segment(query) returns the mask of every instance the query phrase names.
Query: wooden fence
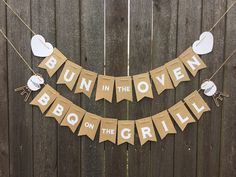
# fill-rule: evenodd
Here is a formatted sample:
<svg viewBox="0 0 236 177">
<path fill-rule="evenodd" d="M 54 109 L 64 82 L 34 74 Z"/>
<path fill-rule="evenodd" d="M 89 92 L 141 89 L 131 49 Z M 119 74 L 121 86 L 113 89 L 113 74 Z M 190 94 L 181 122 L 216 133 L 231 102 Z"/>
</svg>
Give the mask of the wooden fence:
<svg viewBox="0 0 236 177">
<path fill-rule="evenodd" d="M 219 89 L 230 94 L 230 98 L 226 99 L 220 108 L 216 108 L 210 97 L 207 101 L 212 110 L 208 113 L 197 123 L 190 125 L 183 133 L 178 129 L 176 136 L 170 135 L 161 142 L 160 138 L 157 143 L 150 143 L 140 146 L 137 136 L 135 146 L 125 144 L 118 146 L 107 142 L 99 144 L 98 140 L 94 142 L 85 137 L 79 137 L 75 134 L 72 134 L 68 128 L 59 126 L 53 119 L 45 119 L 37 108 L 24 103 L 22 97 L 12 90 L 25 83 L 30 76 L 30 72 L 20 61 L 18 56 L 2 37 L 0 39 L 0 177 L 142 177 L 236 177 L 236 103 L 236 58 L 226 65 L 220 72 L 214 80 Z M 130 75 L 144 72 L 161 65 L 174 58 L 192 44 L 204 30 L 208 30 L 233 2 L 232 0 L 92 0 L 6 0 L 37 33 L 41 34 L 69 58 L 84 67 L 103 74 L 105 66 L 106 74 L 117 76 L 126 75 L 128 66 Z M 45 72 L 37 67 L 41 59 L 32 56 L 30 45 L 31 32 L 0 1 L 0 19 L 1 27 L 22 54 L 32 65 L 37 72 L 45 74 L 46 80 L 64 95 L 91 112 L 107 117 L 117 117 L 121 119 L 132 119 L 149 116 L 167 108 L 199 87 L 200 83 L 210 75 L 231 52 L 236 46 L 236 8 L 235 6 L 213 31 L 215 41 L 214 52 L 202 57 L 208 67 L 189 82 L 182 84 L 175 90 L 170 90 L 159 96 L 155 92 L 154 99 L 145 99 L 140 102 L 112 104 L 103 101 L 95 102 L 94 97 L 90 99 L 83 95 L 75 95 L 63 86 L 55 86 L 57 75 L 50 79 L 46 76 Z"/>
</svg>

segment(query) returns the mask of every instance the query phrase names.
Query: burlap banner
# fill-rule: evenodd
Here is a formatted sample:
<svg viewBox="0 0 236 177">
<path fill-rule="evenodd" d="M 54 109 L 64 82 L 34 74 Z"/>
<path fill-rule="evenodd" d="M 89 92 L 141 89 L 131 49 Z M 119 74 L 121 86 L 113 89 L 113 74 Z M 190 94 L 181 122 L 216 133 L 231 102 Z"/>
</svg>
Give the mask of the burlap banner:
<svg viewBox="0 0 236 177">
<path fill-rule="evenodd" d="M 136 123 L 136 127 L 138 132 L 139 138 L 141 145 L 145 144 L 148 141 L 157 141 L 155 132 L 152 121 L 151 117 L 147 117 L 147 118 L 140 119 L 135 121 Z"/>
<path fill-rule="evenodd" d="M 57 48 L 54 48 L 53 53 L 49 56 L 44 59 L 38 66 L 39 67 L 44 69 L 47 70 L 48 73 L 51 78 L 55 73 L 67 59 Z"/>
<path fill-rule="evenodd" d="M 69 61 L 66 61 L 65 65 L 57 82 L 57 84 L 66 84 L 67 87 L 71 90 L 72 90 L 74 86 L 81 71 L 82 67 L 68 60 Z"/>
<path fill-rule="evenodd" d="M 86 135 L 87 136 L 92 140 L 94 140 L 97 130 L 101 120 L 101 117 L 94 114 L 90 113 L 87 112 L 84 117 L 79 131 L 78 136 Z"/>
<path fill-rule="evenodd" d="M 154 115 L 150 117 L 143 118 L 135 120 L 118 120 L 114 118 L 103 118 L 97 115 L 87 112 L 83 109 L 62 96 L 49 85 L 45 85 L 44 87 L 33 100 L 31 104 L 39 107 L 42 113 L 48 110 L 45 116 L 55 118 L 60 125 L 69 127 L 72 132 L 75 133 L 79 126 L 78 136 L 86 135 L 92 140 L 94 140 L 100 124 L 99 143 L 109 141 L 115 144 L 120 145 L 124 143 L 134 144 L 135 126 L 136 126 L 141 146 L 142 145 L 149 141 L 157 141 L 157 138 L 154 127 L 154 125 L 161 139 L 163 139 L 169 134 L 174 134 L 177 132 L 173 123 L 171 119 L 173 119 L 180 128 L 183 131 L 189 123 L 196 122 L 192 115 L 192 114 L 199 120 L 204 112 L 210 111 L 209 107 L 198 92 L 197 90 L 193 92 L 184 98 L 184 103 L 182 100 L 168 109 Z M 104 83 L 109 84 L 110 80 L 108 82 L 106 79 Z"/>
<path fill-rule="evenodd" d="M 98 79 L 96 94 L 96 99 L 95 99 L 96 101 L 101 99 L 105 99 L 110 102 L 112 102 L 113 91 L 114 85 L 114 77 L 108 76 L 100 75 L 99 74 Z"/>
<path fill-rule="evenodd" d="M 168 89 L 173 89 L 178 86 L 182 82 L 190 80 L 187 70 L 191 73 L 193 77 L 196 76 L 197 72 L 202 69 L 206 68 L 206 66 L 202 59 L 195 53 L 191 47 L 190 47 L 181 54 L 180 54 L 178 58 L 174 59 L 162 66 L 156 68 L 146 73 L 139 74 L 132 76 L 116 77 L 103 75 L 99 75 L 91 71 L 87 70 L 76 64 L 68 60 L 58 49 L 54 48 L 53 54 L 46 58 L 40 63 L 39 67 L 46 69 L 50 76 L 51 77 L 60 67 L 64 63 L 65 63 L 64 67 L 61 73 L 57 83 L 60 84 L 65 84 L 71 91 L 75 86 L 75 93 L 83 93 L 89 97 L 90 97 L 93 91 L 97 78 L 98 78 L 96 90 L 96 95 L 95 100 L 105 99 L 110 102 L 114 101 L 113 96 L 114 89 L 116 93 L 116 102 L 119 102 L 123 100 L 133 101 L 133 91 L 135 89 L 136 96 L 136 100 L 139 101 L 146 97 L 149 98 L 153 98 L 153 93 L 151 80 L 153 81 L 156 90 L 159 95 L 164 91 Z M 132 84 L 134 84 L 134 89 Z"/>
<path fill-rule="evenodd" d="M 117 119 L 103 118 L 101 119 L 100 132 L 99 142 L 109 141 L 115 144 L 116 144 L 117 124 Z"/>
<path fill-rule="evenodd" d="M 83 117 L 86 111 L 81 108 L 80 107 L 73 104 L 72 104 L 69 109 L 65 116 L 60 125 L 62 126 L 66 126 L 70 128 L 70 130 L 74 133 L 82 120 Z"/>
<path fill-rule="evenodd" d="M 89 97 L 90 97 L 94 87 L 96 81 L 97 75 L 98 74 L 84 69 L 83 69 L 81 73 L 78 81 L 77 84 L 75 91 L 75 93 L 83 93 Z"/>
</svg>

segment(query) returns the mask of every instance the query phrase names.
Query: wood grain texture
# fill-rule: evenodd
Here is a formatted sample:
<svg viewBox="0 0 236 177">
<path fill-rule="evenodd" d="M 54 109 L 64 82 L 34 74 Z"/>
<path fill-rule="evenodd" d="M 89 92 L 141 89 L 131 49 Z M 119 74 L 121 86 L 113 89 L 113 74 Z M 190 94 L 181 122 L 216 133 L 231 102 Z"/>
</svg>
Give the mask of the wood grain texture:
<svg viewBox="0 0 236 177">
<path fill-rule="evenodd" d="M 213 176 L 218 176 L 219 172 L 220 158 L 220 153 L 221 131 L 222 111 L 222 107 L 217 108 L 211 97 L 207 100 L 212 112 L 205 115 L 198 123 L 198 156 L 197 154 L 198 161 L 197 168 L 198 177 Z M 215 40 L 214 49 L 212 53 L 203 57 L 209 69 L 201 71 L 201 81 L 202 81 L 209 77 L 220 65 L 224 61 L 225 29 L 225 23 L 224 18 L 213 31 L 214 36 Z M 202 20 L 202 31 L 208 30 L 220 17 L 224 13 L 226 9 L 226 2 L 227 1 L 223 0 L 203 1 L 203 9 L 202 16 L 205 16 Z M 219 91 L 223 91 L 223 69 L 218 74 L 213 80 L 216 84 Z"/>
<path fill-rule="evenodd" d="M 57 47 L 62 51 L 65 56 L 75 63 L 81 65 L 80 58 L 80 6 L 79 1 L 75 0 L 65 1 L 67 0 L 57 0 L 56 3 L 56 35 L 56 39 Z M 81 153 L 81 142 L 79 138 L 76 133 L 72 134 L 72 133 L 68 127 L 60 127 L 59 125 L 58 130 L 58 177 L 80 177 L 80 171 L 81 163 L 80 165 Z M 74 103 L 78 105 L 80 104 L 80 95 L 76 95 L 72 92 L 64 85 L 60 85 L 56 87 L 60 93 Z M 58 72 L 57 77 L 59 77 L 60 72 Z M 71 165 L 64 165 L 69 164 Z"/>
<path fill-rule="evenodd" d="M 11 177 L 33 177 L 33 164 L 32 133 L 32 108 L 28 104 L 24 104 L 23 97 L 18 93 L 14 92 L 14 89 L 20 86 L 23 86 L 27 81 L 31 74 L 25 65 L 23 65 L 19 57 L 9 44 L 8 47 L 8 80 L 9 108 L 9 125 L 10 165 L 10 169 L 9 167 Z M 30 56 L 29 39 L 31 38 L 31 34 L 13 14 L 9 11 L 7 11 L 7 33 L 8 37 L 29 63 L 31 63 Z M 26 0 L 18 1 L 10 0 L 8 2 L 27 23 L 30 24 L 30 1 Z"/>
<path fill-rule="evenodd" d="M 134 75 L 140 73 L 146 72 L 151 69 L 151 42 L 152 20 L 151 21 L 152 13 L 152 0 L 131 0 L 130 3 L 130 75 Z M 150 159 L 150 142 L 147 142 L 145 145 L 141 146 L 136 131 L 135 136 L 135 145 L 133 146 L 129 145 L 128 150 L 129 148 L 128 155 L 128 175 L 137 177 L 146 176 L 150 176 L 151 172 Z M 138 103 L 133 102 L 129 104 L 129 119 L 135 120 L 143 117 L 150 116 L 151 112 L 151 101 L 147 98 L 145 98 Z M 136 101 L 135 96 L 133 101 Z"/>
<path fill-rule="evenodd" d="M 235 130 L 236 124 L 235 116 L 236 112 L 235 108 L 236 106 L 236 96 L 235 91 L 236 87 L 235 82 L 236 84 L 236 65 L 235 54 L 231 61 L 230 60 L 223 70 L 224 74 L 224 80 L 223 91 L 228 93 L 231 97 L 224 101 L 224 105 L 223 109 L 221 125 L 221 135 L 220 154 L 220 177 L 229 176 L 235 176 L 236 172 L 235 164 L 236 162 L 236 128 Z M 236 28 L 236 24 L 231 22 L 236 19 L 236 11 L 234 10 L 227 15 L 226 27 L 225 50 L 225 56 L 229 56 L 231 52 L 235 49 L 236 43 L 236 39 L 231 37 L 235 35 Z M 227 4 L 228 8 L 234 1 L 228 0 Z"/>
<path fill-rule="evenodd" d="M 33 168 L 34 172 L 34 176 L 43 177 L 56 177 L 58 173 L 57 143 L 57 123 L 52 119 L 44 117 L 37 107 L 33 107 L 33 141 L 34 159 Z M 31 3 L 31 17 L 32 21 L 31 23 L 32 27 L 35 32 L 44 36 L 46 40 L 54 46 L 56 45 L 56 33 L 55 26 L 56 28 L 55 15 L 55 1 L 44 1 L 32 0 Z M 33 67 L 37 73 L 43 74 L 44 78 L 47 82 L 47 83 L 56 88 L 56 83 L 55 85 L 56 80 L 54 77 L 50 79 L 45 70 L 43 70 L 37 67 L 42 59 L 32 56 Z M 27 42 L 30 43 L 30 37 Z"/>
<path fill-rule="evenodd" d="M 176 35 L 177 19 L 177 1 L 165 0 L 159 1 L 154 1 L 153 8 L 153 32 L 152 55 L 152 68 L 155 68 L 161 66 L 172 59 L 176 58 L 176 45 L 177 39 Z M 173 176 L 174 172 L 173 165 L 174 167 L 174 135 L 168 135 L 165 139 L 161 140 L 158 136 L 158 142 L 151 143 L 151 177 L 166 177 Z M 160 95 L 158 96 L 157 92 L 153 86 L 154 99 L 152 102 L 152 115 L 153 115 L 164 110 L 168 107 L 171 107 L 175 102 L 175 89 L 165 91 Z"/>
<path fill-rule="evenodd" d="M 0 131 L 1 129 L 0 138 L 0 176 L 5 177 L 9 177 L 9 145 L 8 140 L 9 136 L 8 127 L 8 90 L 8 86 L 7 69 L 8 71 L 7 64 L 7 44 L 6 40 L 4 40 L 3 36 L 1 36 L 0 45 L 0 96 L 0 110 L 1 114 L 0 123 Z M 6 33 L 6 9 L 4 5 L 0 3 L 0 16 L 3 18 L 0 18 L 1 29 Z"/>
<path fill-rule="evenodd" d="M 95 1 L 89 0 L 82 0 L 81 3 L 81 65 L 85 68 L 92 70 L 99 73 L 103 73 L 104 69 L 103 65 L 104 57 L 104 1 L 102 0 Z M 101 177 L 105 176 L 105 166 L 104 157 L 105 159 L 104 145 L 103 143 L 99 144 L 98 141 L 98 133 L 97 133 L 95 141 L 91 141 L 88 137 L 82 137 L 81 154 L 81 177 L 88 177 L 101 176 Z M 96 88 L 95 88 L 90 100 L 86 95 L 81 95 L 81 106 L 90 112 L 103 116 L 104 114 L 104 101 L 95 102 L 95 92 Z"/>
<path fill-rule="evenodd" d="M 105 34 L 106 40 L 106 54 L 105 52 L 106 58 L 106 74 L 114 76 L 127 76 L 127 70 L 128 56 L 127 52 L 128 36 L 128 0 L 106 0 L 105 18 L 106 22 L 106 30 Z M 105 172 L 106 176 L 126 176 L 127 166 L 127 144 L 123 144 L 119 146 L 106 141 L 105 146 Z M 105 102 L 105 117 L 112 118 L 127 119 L 127 101 L 123 101 L 119 103 L 116 103 L 116 97 L 114 91 L 113 98 L 113 104 Z"/>
<path fill-rule="evenodd" d="M 189 124 L 183 133 L 179 128 L 175 137 L 174 166 L 174 176 L 176 177 L 189 176 L 196 177 L 197 151 L 197 123 L 193 124 Z M 180 54 L 190 46 L 192 45 L 193 41 L 199 38 L 201 31 L 201 1 L 189 0 L 180 0 L 178 6 L 178 26 L 177 31 L 178 29 L 177 38 L 178 38 L 177 45 L 177 56 Z M 176 102 L 182 99 L 198 88 L 198 75 L 194 78 L 189 75 L 191 78 L 191 82 L 181 83 L 176 89 Z"/>
<path fill-rule="evenodd" d="M 120 146 L 114 145 L 108 142 L 98 143 L 99 134 L 97 132 L 96 141 L 91 141 L 86 137 L 77 137 L 77 131 L 74 135 L 67 127 L 59 127 L 55 120 L 43 117 L 38 108 L 24 104 L 22 96 L 14 92 L 14 88 L 24 85 L 32 73 L 23 65 L 18 56 L 1 36 L 0 39 L 0 177 L 123 177 L 229 177 L 236 177 L 236 150 L 235 92 L 236 68 L 235 57 L 223 68 L 213 80 L 219 89 L 230 94 L 230 98 L 225 99 L 220 108 L 216 108 L 211 98 L 204 97 L 212 111 L 205 114 L 200 121 L 191 125 L 182 133 L 176 125 L 177 135 L 169 135 L 162 141 L 158 135 L 158 142 L 148 143 L 141 147 L 136 133 L 135 146 L 124 144 Z M 194 42 L 202 32 L 208 30 L 235 0 L 130 0 L 130 8 L 127 0 L 72 0 L 68 1 L 64 0 L 9 0 L 7 1 L 35 32 L 43 35 L 45 39 L 57 47 L 71 60 L 87 69 L 103 74 L 105 69 L 107 75 L 121 76 L 127 74 L 128 58 L 130 63 L 129 67 L 130 75 L 146 72 L 167 62 L 176 57 Z M 144 99 L 137 103 L 124 101 L 116 104 L 115 91 L 112 104 L 102 100 L 97 102 L 94 101 L 95 89 L 90 100 L 83 94 L 75 94 L 67 89 L 64 85 L 55 85 L 61 70 L 50 79 L 46 72 L 36 66 L 43 60 L 32 55 L 30 48 L 31 33 L 0 1 L 0 24 L 12 42 L 38 73 L 42 73 L 46 81 L 66 97 L 88 111 L 104 117 L 113 117 L 121 119 L 135 119 L 153 115 L 169 107 L 199 87 L 200 83 L 211 75 L 234 49 L 236 44 L 235 35 L 236 26 L 234 22 L 236 17 L 235 6 L 229 13 L 216 27 L 212 32 L 215 40 L 213 53 L 201 57 L 208 67 L 189 82 L 183 83 L 175 90 L 168 90 L 158 96 L 153 86 L 154 99 Z M 128 17 L 128 10 L 130 10 L 130 19 Z M 127 27 L 130 20 L 130 29 Z"/>
</svg>

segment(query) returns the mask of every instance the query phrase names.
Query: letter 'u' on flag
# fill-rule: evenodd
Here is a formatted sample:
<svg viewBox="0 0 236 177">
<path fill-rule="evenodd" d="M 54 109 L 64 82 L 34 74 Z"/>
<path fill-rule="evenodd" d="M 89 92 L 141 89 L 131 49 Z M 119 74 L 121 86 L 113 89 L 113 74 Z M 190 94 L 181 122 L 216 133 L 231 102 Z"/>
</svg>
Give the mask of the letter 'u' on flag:
<svg viewBox="0 0 236 177">
<path fill-rule="evenodd" d="M 79 131 L 78 136 L 82 136 L 84 135 L 88 136 L 91 140 L 94 140 L 99 125 L 101 120 L 101 117 L 94 114 L 90 113 L 87 112 L 84 117 Z"/>
<path fill-rule="evenodd" d="M 96 93 L 96 97 L 95 99 L 96 101 L 102 99 L 104 99 L 110 102 L 111 103 L 112 101 L 114 85 L 114 81 L 115 81 L 114 77 L 102 75 L 99 75 L 98 78 Z"/>
<path fill-rule="evenodd" d="M 83 93 L 89 97 L 89 99 L 91 95 L 97 78 L 97 73 L 87 70 L 83 69 L 82 70 L 81 72 L 76 86 L 75 93 Z"/>
<path fill-rule="evenodd" d="M 72 102 L 62 96 L 58 96 L 50 108 L 46 115 L 46 117 L 52 117 L 56 119 L 59 124 L 60 124 L 62 120 L 72 104 Z"/>
<path fill-rule="evenodd" d="M 47 57 L 40 63 L 38 67 L 45 69 L 48 73 L 51 78 L 55 73 L 67 59 L 57 48 L 54 48 L 53 53 L 49 56 Z"/>
<path fill-rule="evenodd" d="M 133 101 L 132 83 L 132 78 L 129 76 L 125 77 L 116 77 L 115 79 L 116 95 L 117 102 L 119 102 L 123 100 Z"/>
<path fill-rule="evenodd" d="M 134 137 L 135 129 L 134 125 L 135 127 L 135 122 L 132 120 L 119 120 L 118 123 L 118 127 L 117 144 L 119 145 L 124 143 L 128 143 L 134 145 Z"/>
<path fill-rule="evenodd" d="M 163 139 L 165 138 L 167 134 L 175 134 L 176 132 L 176 130 L 172 122 L 169 114 L 168 111 L 165 110 L 165 111 L 159 113 L 153 116 L 152 115 L 152 119 L 157 130 L 162 140 Z"/>
<path fill-rule="evenodd" d="M 189 123 L 191 123 L 195 122 L 195 120 L 192 116 L 190 112 L 189 112 L 187 108 L 181 100 L 180 102 L 179 102 L 173 106 L 168 110 L 171 115 L 182 131 L 184 130 Z"/>
<path fill-rule="evenodd" d="M 65 126 L 69 127 L 72 132 L 74 133 L 82 120 L 83 117 L 86 111 L 81 108 L 80 107 L 73 104 L 72 104 L 69 109 L 61 123 L 61 126 Z"/>
<path fill-rule="evenodd" d="M 168 89 L 172 89 L 174 88 L 171 81 L 170 77 L 165 67 L 163 66 L 160 67 L 155 69 L 151 71 L 150 70 L 151 77 L 158 93 L 160 95 L 164 90 Z"/>
<path fill-rule="evenodd" d="M 64 84 L 71 90 L 72 90 L 76 82 L 80 72 L 81 72 L 82 67 L 68 60 L 67 60 L 61 73 L 59 78 L 57 82 L 57 84 Z"/>
<path fill-rule="evenodd" d="M 117 119 L 111 118 L 103 118 L 101 119 L 100 130 L 99 143 L 106 141 L 109 141 L 115 144 L 116 144 L 117 124 Z"/>
<path fill-rule="evenodd" d="M 59 93 L 50 86 L 49 85 L 45 85 L 43 88 L 31 102 L 30 104 L 33 105 L 38 106 L 42 113 L 44 113 L 48 108 L 54 101 L 59 95 Z"/>
<path fill-rule="evenodd" d="M 204 112 L 206 112 L 210 111 L 210 109 L 206 102 L 205 102 L 201 96 L 198 91 L 194 90 L 196 91 L 193 92 L 184 99 L 185 102 L 189 108 L 197 118 L 199 120 Z"/>
<path fill-rule="evenodd" d="M 190 72 L 193 76 L 197 76 L 196 75 L 198 71 L 207 67 L 206 65 L 200 57 L 193 51 L 192 47 L 190 47 L 179 56 L 180 60 L 184 63 L 185 66 Z"/>
<path fill-rule="evenodd" d="M 165 64 L 165 66 L 167 69 L 170 76 L 175 87 L 176 87 L 180 84 L 179 83 L 186 81 L 189 81 L 190 79 L 184 66 L 180 59 L 176 58 L 178 59 L 175 59 Z"/>
<path fill-rule="evenodd" d="M 153 98 L 152 87 L 150 80 L 149 73 L 143 73 L 145 74 L 134 75 L 133 78 L 134 84 L 136 95 L 137 101 L 139 101 L 145 97 L 152 98 Z"/>
<path fill-rule="evenodd" d="M 155 142 L 157 141 L 154 128 L 153 125 L 151 117 L 146 117 L 148 118 L 143 118 L 135 121 L 136 123 L 136 127 L 138 132 L 139 138 L 141 145 L 145 144 L 148 141 L 155 141 Z"/>
</svg>

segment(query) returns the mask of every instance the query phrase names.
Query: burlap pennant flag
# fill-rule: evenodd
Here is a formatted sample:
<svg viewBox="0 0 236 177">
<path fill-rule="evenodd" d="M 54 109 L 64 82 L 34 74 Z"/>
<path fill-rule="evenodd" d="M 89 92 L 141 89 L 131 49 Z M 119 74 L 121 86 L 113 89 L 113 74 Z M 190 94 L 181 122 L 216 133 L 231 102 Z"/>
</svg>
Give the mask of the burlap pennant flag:
<svg viewBox="0 0 236 177">
<path fill-rule="evenodd" d="M 141 145 L 145 144 L 148 141 L 155 141 L 155 142 L 157 141 L 154 128 L 153 125 L 151 117 L 147 117 L 147 118 L 140 119 L 135 121 L 136 122 L 136 126 L 138 133 Z"/>
<path fill-rule="evenodd" d="M 96 93 L 96 99 L 95 99 L 96 101 L 102 99 L 104 99 L 110 102 L 112 102 L 113 93 L 114 85 L 114 77 L 102 75 L 99 75 L 98 78 Z"/>
<path fill-rule="evenodd" d="M 83 117 L 86 112 L 86 111 L 81 108 L 80 107 L 73 104 L 72 104 L 69 109 L 61 123 L 61 126 L 65 126 L 69 127 L 72 132 L 74 133 L 82 120 Z"/>
<path fill-rule="evenodd" d="M 82 67 L 68 60 L 67 60 L 61 73 L 59 78 L 57 82 L 57 84 L 66 84 L 67 87 L 71 90 L 72 90 L 74 86 L 81 71 Z"/>
<path fill-rule="evenodd" d="M 134 75 L 133 78 L 134 84 L 137 100 L 138 101 L 139 101 L 145 97 L 153 98 L 152 87 L 150 80 L 149 73 L 143 73 L 145 74 Z"/>
<path fill-rule="evenodd" d="M 132 120 L 119 120 L 118 123 L 118 127 L 117 144 L 119 145 L 124 143 L 128 143 L 134 145 L 134 132 L 135 134 L 134 123 L 136 123 Z"/>
<path fill-rule="evenodd" d="M 82 136 L 84 135 L 88 136 L 91 140 L 94 140 L 99 124 L 101 120 L 101 117 L 94 114 L 90 113 L 87 112 L 84 117 L 79 131 L 78 136 Z"/>
<path fill-rule="evenodd" d="M 159 113 L 153 116 L 152 117 L 154 124 L 162 140 L 163 139 L 165 138 L 167 134 L 175 134 L 176 132 L 176 130 L 172 122 L 169 114 L 168 111 L 165 110 L 165 111 Z"/>
<path fill-rule="evenodd" d="M 204 112 L 206 112 L 210 111 L 210 109 L 206 102 L 205 102 L 201 96 L 198 91 L 195 91 L 193 92 L 188 96 L 184 99 L 185 102 L 189 108 L 197 118 L 199 120 Z"/>
<path fill-rule="evenodd" d="M 53 53 L 49 56 L 44 59 L 38 66 L 39 67 L 47 70 L 48 73 L 51 78 L 54 74 L 61 66 L 67 59 L 57 48 L 54 48 Z"/>
<path fill-rule="evenodd" d="M 132 83 L 132 78 L 129 76 L 125 77 L 117 77 L 115 78 L 116 92 L 116 96 L 117 102 L 119 102 L 123 100 L 133 101 Z"/>
<path fill-rule="evenodd" d="M 72 102 L 62 96 L 58 96 L 50 108 L 46 115 L 46 117 L 51 117 L 55 118 L 58 123 L 60 124 L 62 120 L 66 114 L 72 104 Z"/>
<path fill-rule="evenodd" d="M 88 70 L 82 69 L 82 71 L 81 71 L 79 79 L 76 86 L 75 93 L 83 93 L 89 97 L 89 99 L 91 95 L 96 81 L 97 75 L 97 73 L 92 72 Z"/>
<path fill-rule="evenodd" d="M 33 105 L 35 105 L 39 107 L 42 113 L 44 113 L 48 108 L 54 101 L 57 97 L 58 95 L 59 97 L 59 93 L 50 86 L 49 85 L 45 85 L 43 88 L 31 102 L 30 104 Z"/>
<path fill-rule="evenodd" d="M 117 124 L 117 119 L 107 118 L 102 118 L 101 121 L 100 128 L 100 132 L 99 141 L 100 143 L 105 141 L 109 141 L 115 144 L 116 144 Z"/>
<path fill-rule="evenodd" d="M 187 108 L 181 100 L 180 102 L 179 102 L 173 106 L 168 110 L 171 115 L 182 131 L 184 130 L 189 123 L 191 123 L 195 122 L 195 120 L 192 116 L 190 112 L 189 112 Z"/>
<path fill-rule="evenodd" d="M 159 67 L 151 71 L 150 72 L 151 76 L 157 91 L 159 95 L 165 90 L 168 89 L 172 89 L 174 88 L 172 84 L 171 80 L 166 68 L 164 66 L 160 66 L 162 67 Z"/>
<path fill-rule="evenodd" d="M 180 83 L 184 81 L 189 81 L 190 79 L 184 66 L 182 62 L 177 58 L 178 59 L 175 59 L 165 64 L 165 66 L 167 69 L 170 76 L 175 87 L 177 87 L 179 84 Z"/>
<path fill-rule="evenodd" d="M 180 60 L 184 63 L 185 66 L 190 72 L 193 76 L 197 76 L 196 75 L 198 71 L 207 67 L 206 65 L 200 57 L 193 51 L 192 47 L 190 47 L 179 56 Z"/>
</svg>

